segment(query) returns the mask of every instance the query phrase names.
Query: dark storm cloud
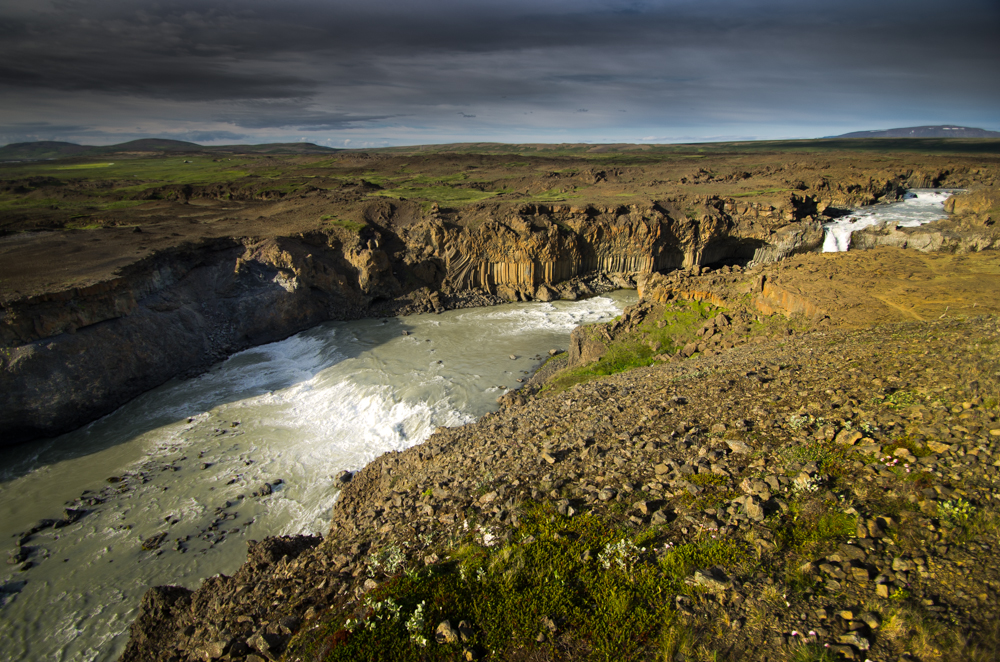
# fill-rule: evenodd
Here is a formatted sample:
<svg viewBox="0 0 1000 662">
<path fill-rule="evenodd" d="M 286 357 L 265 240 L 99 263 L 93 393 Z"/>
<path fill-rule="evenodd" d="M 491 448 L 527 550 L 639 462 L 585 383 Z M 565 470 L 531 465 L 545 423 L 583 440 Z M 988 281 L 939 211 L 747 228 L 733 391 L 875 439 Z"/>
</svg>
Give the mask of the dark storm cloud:
<svg viewBox="0 0 1000 662">
<path fill-rule="evenodd" d="M 812 57 L 814 48 L 831 48 L 824 59 L 832 61 L 867 59 L 876 52 L 882 61 L 905 60 L 920 52 L 951 60 L 974 44 L 982 46 L 982 55 L 998 53 L 995 40 L 974 38 L 996 26 L 997 8 L 993 3 L 969 1 L 949 4 L 949 15 L 978 15 L 976 22 L 942 22 L 939 5 L 882 3 L 841 3 L 841 7 L 773 2 L 632 3 L 624 10 L 615 3 L 442 3 L 244 2 L 204 2 L 135 3 L 106 0 L 102 2 L 58 2 L 46 10 L 17 12 L 2 22 L 0 83 L 14 86 L 101 90 L 183 98 L 275 98 L 308 96 L 325 82 L 324 68 L 340 73 L 353 68 L 365 78 L 380 73 L 364 61 L 370 57 L 487 53 L 538 49 L 543 64 L 572 66 L 572 62 L 558 62 L 560 48 L 585 46 L 614 59 L 619 50 L 647 49 L 651 59 L 691 48 L 708 53 L 740 52 L 792 65 L 800 52 Z M 569 73 L 583 83 L 609 77 L 601 74 Z M 687 70 L 699 70 L 697 61 L 669 62 Z M 384 72 L 368 82 L 382 83 L 392 72 Z M 656 70 L 665 63 L 649 62 Z"/>
<path fill-rule="evenodd" d="M 242 117 L 229 116 L 219 117 L 220 120 L 241 127 L 251 129 L 274 128 L 291 128 L 303 131 L 335 131 L 355 126 L 360 123 L 389 119 L 389 116 L 355 116 L 331 114 L 300 114 L 292 110 L 285 114 L 247 114 Z"/>
<path fill-rule="evenodd" d="M 200 143 L 209 143 L 232 142 L 239 141 L 248 137 L 247 134 L 237 133 L 229 131 L 191 131 L 185 132 L 165 134 L 161 134 L 156 137 Z"/>
<path fill-rule="evenodd" d="M 95 55 L 81 61 L 66 62 L 58 57 L 37 57 L 26 64 L 0 63 L 0 85 L 27 88 L 44 88 L 70 92 L 79 91 L 106 92 L 148 97 L 184 100 L 216 100 L 250 97 L 257 98 L 310 97 L 315 90 L 315 83 L 284 74 L 267 74 L 233 71 L 209 62 L 177 58 L 170 61 L 149 60 L 141 63 L 134 62 L 123 64 L 118 56 Z"/>
<path fill-rule="evenodd" d="M 145 99 L 177 102 L 169 111 L 175 120 L 218 122 L 254 132 L 281 129 L 318 132 L 407 123 L 412 127 L 445 126 L 434 118 L 478 115 L 476 126 L 511 124 L 511 116 L 533 113 L 534 121 L 564 128 L 597 126 L 626 109 L 629 123 L 660 124 L 804 122 L 853 113 L 874 118 L 898 108 L 919 116 L 953 108 L 988 116 L 1000 101 L 995 70 L 1000 61 L 1000 6 L 993 0 L 956 0 L 946 7 L 932 2 L 811 2 L 807 0 L 670 0 L 641 2 L 537 0 L 446 0 L 418 3 L 389 0 L 352 1 L 186 0 L 147 3 L 129 0 L 9 0 L 0 11 L 0 86 L 19 100 L 0 114 L 11 117 L 34 99 L 45 99 L 45 111 L 72 124 L 78 96 L 137 99 L 132 113 L 162 120 L 166 111 Z M 552 119 L 559 113 L 573 117 L 571 126 Z"/>
<path fill-rule="evenodd" d="M 0 30 L 4 36 L 0 51 L 0 85 L 18 88 L 33 88 L 69 91 L 93 91 L 184 100 L 241 98 L 248 95 L 257 98 L 301 97 L 313 93 L 315 83 L 286 70 L 269 71 L 260 67 L 244 68 L 240 62 L 240 45 L 225 35 L 240 23 L 231 24 L 214 11 L 195 13 L 169 7 L 156 14 L 123 6 L 121 13 L 115 11 L 117 3 L 91 3 L 59 2 L 49 11 L 25 12 L 27 16 L 4 21 Z"/>
</svg>

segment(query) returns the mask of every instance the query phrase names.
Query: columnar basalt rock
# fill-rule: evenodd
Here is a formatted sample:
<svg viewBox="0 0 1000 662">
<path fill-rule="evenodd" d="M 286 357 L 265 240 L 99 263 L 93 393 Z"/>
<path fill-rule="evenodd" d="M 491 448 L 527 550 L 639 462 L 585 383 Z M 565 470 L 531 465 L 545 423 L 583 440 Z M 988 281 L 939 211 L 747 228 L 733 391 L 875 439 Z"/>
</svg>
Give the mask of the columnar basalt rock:
<svg viewBox="0 0 1000 662">
<path fill-rule="evenodd" d="M 481 289 L 491 293 L 516 293 L 523 299 L 533 298 L 540 285 L 553 285 L 572 278 L 597 273 L 648 274 L 656 271 L 689 268 L 725 260 L 748 261 L 769 248 L 773 254 L 766 262 L 816 247 L 822 241 L 822 228 L 813 220 L 798 221 L 800 214 L 815 210 L 815 203 L 780 214 L 771 214 L 750 206 L 741 207 L 719 199 L 705 199 L 695 209 L 684 212 L 657 207 L 589 208 L 535 207 L 505 219 L 488 221 L 473 229 L 445 223 L 434 217 L 404 230 L 409 256 L 406 263 L 427 265 L 428 261 L 440 265 L 445 290 Z M 794 222 L 783 219 L 788 213 Z"/>
</svg>

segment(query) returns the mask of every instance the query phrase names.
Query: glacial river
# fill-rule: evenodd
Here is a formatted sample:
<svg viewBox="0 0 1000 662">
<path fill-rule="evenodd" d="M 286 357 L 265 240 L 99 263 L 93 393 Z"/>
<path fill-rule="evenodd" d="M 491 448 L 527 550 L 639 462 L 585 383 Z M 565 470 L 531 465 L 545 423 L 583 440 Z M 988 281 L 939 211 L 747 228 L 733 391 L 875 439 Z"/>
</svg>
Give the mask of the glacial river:
<svg viewBox="0 0 1000 662">
<path fill-rule="evenodd" d="M 0 451 L 0 544 L 10 551 L 20 535 L 43 519 L 63 519 L 63 509 L 82 496 L 86 515 L 69 525 L 41 530 L 25 543 L 27 570 L 13 564 L 0 567 L 0 660 L 115 660 L 125 646 L 128 626 L 147 587 L 169 583 L 194 587 L 213 573 L 233 573 L 245 558 L 246 541 L 279 534 L 324 533 L 337 492 L 333 478 L 341 470 L 356 470 L 386 451 L 404 449 L 424 441 L 436 427 L 462 425 L 496 408 L 496 397 L 527 377 L 551 348 L 565 349 L 572 329 L 579 324 L 608 320 L 636 299 L 634 292 L 619 292 L 583 301 L 519 304 L 406 317 L 325 324 L 282 341 L 248 350 L 231 357 L 200 377 L 167 383 L 80 430 L 51 440 Z"/>
<path fill-rule="evenodd" d="M 822 252 L 840 252 L 849 250 L 851 234 L 855 231 L 884 222 L 892 223 L 899 227 L 914 227 L 945 218 L 944 201 L 960 189 L 912 189 L 906 193 L 902 201 L 886 204 L 863 207 L 824 225 L 825 234 Z"/>
</svg>

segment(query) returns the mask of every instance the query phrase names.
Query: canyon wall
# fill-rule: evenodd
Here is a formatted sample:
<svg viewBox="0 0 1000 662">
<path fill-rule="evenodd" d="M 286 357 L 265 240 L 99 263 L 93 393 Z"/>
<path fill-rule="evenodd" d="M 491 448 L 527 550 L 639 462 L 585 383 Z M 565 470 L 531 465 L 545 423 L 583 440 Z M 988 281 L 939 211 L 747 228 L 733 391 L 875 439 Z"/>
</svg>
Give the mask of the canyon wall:
<svg viewBox="0 0 1000 662">
<path fill-rule="evenodd" d="M 341 252 L 298 237 L 261 242 L 221 240 L 161 253 L 127 269 L 115 279 L 94 285 L 6 303 L 0 325 L 3 348 L 0 352 L 0 443 L 9 444 L 72 429 L 111 411 L 133 397 L 176 376 L 195 373 L 237 350 L 279 339 L 328 319 L 363 315 L 369 300 L 365 292 L 388 265 L 359 251 L 347 255 L 364 266 L 360 271 L 352 266 Z"/>
<path fill-rule="evenodd" d="M 623 274 L 614 280 L 625 285 L 636 275 L 695 267 L 720 261 L 765 262 L 816 248 L 823 238 L 817 217 L 831 202 L 792 192 L 777 206 L 708 196 L 618 207 L 523 205 L 500 210 L 479 224 L 443 217 L 435 211 L 403 224 L 394 223 L 395 204 L 385 201 L 360 234 L 336 229 L 287 237 L 216 239 L 163 251 L 119 271 L 114 278 L 93 285 L 4 302 L 0 316 L 0 444 L 12 444 L 67 431 L 107 413 L 141 393 L 175 377 L 194 374 L 235 351 L 283 338 L 324 321 L 516 300 L 572 298 L 589 290 L 571 284 L 597 274 Z M 840 195 L 854 199 L 898 195 L 898 182 L 886 179 Z"/>
</svg>

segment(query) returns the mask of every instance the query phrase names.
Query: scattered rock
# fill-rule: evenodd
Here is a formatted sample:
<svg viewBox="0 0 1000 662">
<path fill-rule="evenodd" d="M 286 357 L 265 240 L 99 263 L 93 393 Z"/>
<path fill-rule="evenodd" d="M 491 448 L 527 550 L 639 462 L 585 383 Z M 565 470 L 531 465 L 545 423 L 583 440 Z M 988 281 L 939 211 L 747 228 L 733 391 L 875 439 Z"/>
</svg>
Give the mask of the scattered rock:
<svg viewBox="0 0 1000 662">
<path fill-rule="evenodd" d="M 459 632 L 453 629 L 449 621 L 445 620 L 438 625 L 435 632 L 436 641 L 440 644 L 449 644 L 459 642 Z"/>
</svg>

